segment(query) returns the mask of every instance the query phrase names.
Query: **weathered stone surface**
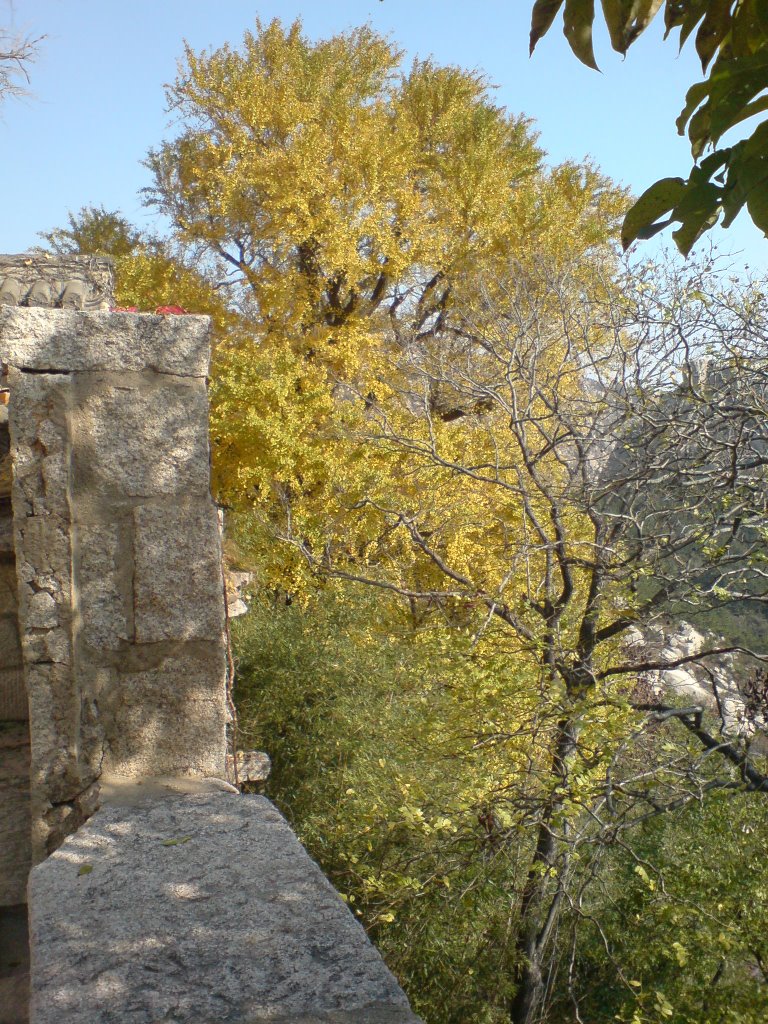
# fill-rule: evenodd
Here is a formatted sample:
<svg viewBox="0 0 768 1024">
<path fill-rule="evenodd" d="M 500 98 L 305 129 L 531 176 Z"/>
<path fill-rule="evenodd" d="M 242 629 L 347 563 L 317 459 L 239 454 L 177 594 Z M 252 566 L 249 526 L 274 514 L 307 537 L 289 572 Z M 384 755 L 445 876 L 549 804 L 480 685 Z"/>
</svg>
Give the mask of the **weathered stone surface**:
<svg viewBox="0 0 768 1024">
<path fill-rule="evenodd" d="M 163 658 L 158 667 L 147 671 L 121 672 L 111 690 L 102 692 L 99 701 L 109 740 L 104 767 L 113 772 L 130 776 L 180 775 L 224 776 L 227 713 L 224 682 L 226 669 L 224 648 L 207 645 L 191 645 L 183 649 L 173 649 Z"/>
<path fill-rule="evenodd" d="M 20 721 L 28 719 L 29 711 L 25 685 L 22 668 L 0 668 L 0 723 L 4 721 Z"/>
<path fill-rule="evenodd" d="M 40 516 L 54 513 L 66 519 L 68 512 L 65 482 L 68 470 L 67 412 L 71 390 L 71 380 L 68 374 L 25 374 L 12 367 L 9 373 L 9 381 L 13 390 L 14 400 L 10 407 L 9 421 L 13 447 L 13 505 L 15 514 Z"/>
<path fill-rule="evenodd" d="M 30 841 L 29 740 L 29 729 L 26 722 L 20 723 L 0 722 L 0 906 L 9 906 L 25 902 L 27 877 L 31 864 Z"/>
<path fill-rule="evenodd" d="M 72 372 L 97 370 L 138 371 L 149 369 L 158 373 L 204 378 L 207 373 L 209 357 L 209 319 L 201 316 L 158 316 L 143 314 L 92 312 L 68 309 L 56 310 L 10 307 L 0 307 L 0 358 L 17 367 L 39 371 Z"/>
<path fill-rule="evenodd" d="M 30 882 L 32 969 L 31 1024 L 213 1024 L 220 1021 L 230 1024 L 417 1024 L 404 995 L 360 927 L 314 863 L 307 856 L 278 812 L 263 798 L 222 794 L 172 797 L 135 806 L 104 807 L 53 856 L 33 870 Z"/>
<path fill-rule="evenodd" d="M 55 629 L 59 624 L 57 605 L 53 595 L 45 591 L 39 591 L 31 595 L 27 602 L 26 611 L 26 625 L 34 629 Z"/>
<path fill-rule="evenodd" d="M 10 613 L 15 614 L 17 610 L 17 587 L 15 567 L 14 562 L 0 562 L 0 615 L 5 615 Z"/>
<path fill-rule="evenodd" d="M 209 487 L 209 454 L 207 430 L 200 427 L 207 424 L 208 406 L 205 386 L 203 381 L 156 377 L 143 379 L 93 375 L 84 384 L 79 382 L 77 408 L 72 414 L 72 440 L 74 456 L 74 497 L 80 507 L 86 508 L 89 500 L 103 503 L 106 499 L 147 497 L 178 494 L 186 492 L 207 494 Z"/>
<path fill-rule="evenodd" d="M 149 643 L 164 640 L 182 640 L 201 639 L 222 642 L 224 627 L 224 607 L 220 541 L 216 510 L 209 497 L 202 500 L 184 502 L 173 506 L 141 506 L 134 511 L 135 525 L 135 629 L 137 643 Z"/>
<path fill-rule="evenodd" d="M 131 637 L 132 631 L 128 621 L 128 615 L 132 602 L 131 586 L 133 570 L 131 552 L 121 549 L 121 532 L 119 523 L 76 525 L 75 530 L 76 582 L 80 605 L 81 635 L 86 643 L 96 649 L 116 649 Z"/>
<path fill-rule="evenodd" d="M 23 641 L 24 658 L 28 664 L 39 663 L 53 663 L 63 665 L 70 665 L 72 660 L 70 638 L 66 628 L 55 628 L 38 631 L 28 631 L 24 634 Z"/>
<path fill-rule="evenodd" d="M 114 268 L 112 259 L 85 255 L 51 255 L 47 253 L 25 253 L 12 255 L 0 254 L 0 303 L 16 304 L 22 302 L 30 306 L 41 305 L 35 298 L 47 288 L 47 304 L 66 306 L 74 305 L 94 310 L 108 310 L 112 302 L 114 283 Z"/>
<path fill-rule="evenodd" d="M 29 690 L 31 758 L 33 860 L 45 856 L 87 817 L 95 799 L 93 786 L 105 762 L 129 774 L 224 775 L 227 719 L 223 600 L 216 513 L 210 498 L 206 381 L 209 325 L 206 318 L 132 316 L 64 310 L 0 309 L 0 357 L 9 363 L 10 437 L 2 430 L 0 453 L 12 455 L 14 541 L 0 567 L 15 557 L 16 588 L 0 572 L 0 642 L 17 615 Z M 7 497 L 0 494 L 0 519 L 11 513 Z M 17 685 L 16 704 L 27 706 L 26 698 Z"/>
<path fill-rule="evenodd" d="M 237 783 L 262 782 L 268 779 L 271 769 L 271 760 L 268 754 L 258 751 L 249 751 L 237 750 Z M 233 755 L 227 754 L 227 773 L 229 778 L 235 778 Z"/>
<path fill-rule="evenodd" d="M 27 582 L 35 581 L 37 586 L 43 586 L 51 592 L 68 593 L 71 582 L 71 550 L 68 523 L 53 515 L 31 516 L 17 521 L 17 556 L 31 568 L 18 574 Z M 20 598 L 26 591 L 22 588 Z"/>
<path fill-rule="evenodd" d="M 55 803 L 70 799 L 79 789 L 78 756 L 81 706 L 77 686 L 69 666 L 57 664 L 34 664 L 27 667 L 26 679 L 28 690 L 32 759 L 32 781 L 41 791 L 41 799 Z"/>
<path fill-rule="evenodd" d="M 253 573 L 236 571 L 225 567 L 224 575 L 227 599 L 227 617 L 231 619 L 241 616 L 247 612 L 249 607 L 246 596 L 248 586 L 253 582 Z"/>
</svg>

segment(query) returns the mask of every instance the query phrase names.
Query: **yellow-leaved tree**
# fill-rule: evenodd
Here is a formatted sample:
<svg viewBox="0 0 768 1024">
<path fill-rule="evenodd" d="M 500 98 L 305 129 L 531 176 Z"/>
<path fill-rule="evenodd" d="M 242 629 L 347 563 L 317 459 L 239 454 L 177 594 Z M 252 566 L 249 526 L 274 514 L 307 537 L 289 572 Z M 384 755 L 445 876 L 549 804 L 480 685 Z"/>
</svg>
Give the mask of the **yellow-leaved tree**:
<svg viewBox="0 0 768 1024">
<path fill-rule="evenodd" d="M 361 495 L 360 479 L 371 480 L 370 453 L 349 443 L 350 427 L 380 392 L 392 351 L 410 343 L 440 345 L 463 334 L 464 319 L 458 315 L 478 278 L 502 281 L 510 263 L 546 249 L 552 261 L 582 267 L 610 259 L 606 242 L 626 199 L 592 167 L 571 165 L 546 170 L 529 123 L 494 104 L 488 84 L 480 74 L 419 60 L 403 72 L 401 52 L 369 27 L 310 43 L 297 22 L 288 28 L 275 21 L 246 34 L 242 46 L 197 54 L 190 47 L 167 99 L 180 125 L 179 135 L 149 154 L 148 164 L 155 178 L 147 198 L 172 223 L 174 243 L 188 264 L 202 271 L 239 314 L 239 324 L 218 340 L 213 363 L 212 420 L 215 480 L 220 499 L 244 514 L 301 535 L 314 552 L 341 544 L 355 557 L 372 538 L 361 516 L 352 537 L 347 510 Z M 286 589 L 297 589 L 302 565 L 265 542 L 259 551 L 263 577 Z M 383 458 L 375 471 L 404 480 L 401 463 L 386 466 Z"/>
</svg>

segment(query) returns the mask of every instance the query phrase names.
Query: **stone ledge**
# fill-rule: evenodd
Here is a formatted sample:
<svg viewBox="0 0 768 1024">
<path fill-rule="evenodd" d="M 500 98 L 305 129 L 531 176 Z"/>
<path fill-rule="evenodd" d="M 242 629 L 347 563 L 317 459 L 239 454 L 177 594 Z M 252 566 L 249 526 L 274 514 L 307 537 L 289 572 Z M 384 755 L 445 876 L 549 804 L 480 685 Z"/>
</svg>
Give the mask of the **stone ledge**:
<svg viewBox="0 0 768 1024">
<path fill-rule="evenodd" d="M 227 793 L 172 793 L 162 787 L 135 804 L 129 800 L 105 806 L 47 860 L 32 871 L 29 889 L 32 962 L 31 1024 L 289 1024 L 419 1024 L 402 991 L 361 928 L 273 806 L 265 798 Z"/>
</svg>

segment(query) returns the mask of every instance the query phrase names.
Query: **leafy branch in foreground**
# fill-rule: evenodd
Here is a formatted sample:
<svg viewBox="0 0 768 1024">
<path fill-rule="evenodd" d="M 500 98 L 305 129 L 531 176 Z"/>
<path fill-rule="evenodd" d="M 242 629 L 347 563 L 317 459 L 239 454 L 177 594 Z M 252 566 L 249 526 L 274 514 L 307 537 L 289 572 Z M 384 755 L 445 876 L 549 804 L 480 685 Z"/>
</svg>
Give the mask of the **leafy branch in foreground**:
<svg viewBox="0 0 768 1024">
<path fill-rule="evenodd" d="M 681 224 L 672 234 L 680 251 L 686 256 L 698 238 L 722 217 L 722 227 L 728 227 L 744 205 L 758 228 L 768 235 L 768 122 L 761 121 L 750 135 L 728 146 L 720 146 L 721 140 L 731 130 L 768 109 L 768 8 L 763 0 L 642 0 L 638 2 L 603 0 L 602 9 L 613 48 L 624 55 L 664 5 L 666 35 L 679 28 L 681 48 L 692 35 L 704 74 L 712 64 L 707 79 L 690 87 L 677 123 L 678 133 L 687 133 L 695 163 L 687 179 L 666 176 L 648 188 L 626 214 L 621 239 L 625 248 L 638 238 L 647 239 L 674 222 Z M 586 65 L 597 70 L 592 40 L 595 11 L 594 0 L 537 0 L 532 10 L 531 51 L 550 28 L 564 2 L 564 32 L 575 55 Z"/>
</svg>

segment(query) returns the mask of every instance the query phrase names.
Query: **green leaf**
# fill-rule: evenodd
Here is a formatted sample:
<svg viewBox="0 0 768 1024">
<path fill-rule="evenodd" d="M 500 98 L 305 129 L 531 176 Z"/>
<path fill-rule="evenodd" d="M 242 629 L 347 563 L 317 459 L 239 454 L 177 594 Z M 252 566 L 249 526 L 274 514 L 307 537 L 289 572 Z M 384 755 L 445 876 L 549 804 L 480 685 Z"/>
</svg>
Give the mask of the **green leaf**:
<svg viewBox="0 0 768 1024">
<path fill-rule="evenodd" d="M 719 217 L 723 191 L 708 181 L 695 180 L 694 172 L 686 185 L 685 194 L 672 212 L 673 219 L 681 221 L 681 227 L 672 234 L 679 251 L 686 257 L 701 234 L 714 224 Z"/>
<path fill-rule="evenodd" d="M 594 0 L 566 0 L 564 15 L 564 33 L 572 50 L 579 60 L 587 66 L 595 70 L 599 70 L 595 60 L 592 39 L 592 30 L 594 19 Z"/>
<path fill-rule="evenodd" d="M 676 6 L 680 9 L 679 20 L 675 23 L 681 28 L 680 35 L 679 46 L 681 50 L 687 40 L 701 19 L 705 16 L 710 0 L 688 0 L 684 3 L 678 3 Z"/>
<path fill-rule="evenodd" d="M 732 150 L 730 149 L 724 149 L 715 151 L 702 161 L 698 169 L 702 180 L 707 180 L 726 163 Z"/>
<path fill-rule="evenodd" d="M 691 144 L 691 151 L 695 160 L 698 160 L 711 138 L 711 104 L 708 103 L 699 109 L 690 120 L 688 133 Z"/>
<path fill-rule="evenodd" d="M 602 0 L 602 7 L 604 16 L 609 33 L 613 49 L 626 55 L 627 47 L 626 35 L 628 6 L 625 0 Z"/>
<path fill-rule="evenodd" d="M 649 25 L 662 5 L 663 0 L 636 0 L 630 6 L 630 17 L 625 29 L 626 45 L 628 48 Z"/>
<path fill-rule="evenodd" d="M 532 54 L 538 41 L 544 36 L 551 26 L 559 10 L 563 6 L 564 0 L 536 0 L 532 12 L 529 53 Z"/>
<path fill-rule="evenodd" d="M 768 190 L 768 122 L 763 122 L 748 139 L 732 147 L 728 170 L 728 179 L 723 202 L 724 215 L 723 226 L 728 227 L 745 204 L 755 224 L 764 232 L 768 231 L 768 220 L 765 213 Z"/>
<path fill-rule="evenodd" d="M 695 42 L 696 49 L 701 61 L 703 71 L 705 71 L 712 58 L 730 29 L 732 0 L 709 0 L 704 18 L 698 31 Z"/>
<path fill-rule="evenodd" d="M 692 85 L 686 94 L 685 106 L 676 120 L 676 125 L 678 134 L 683 135 L 685 132 L 685 127 L 692 114 L 707 96 L 710 89 L 710 82 L 706 81 Z"/>
<path fill-rule="evenodd" d="M 763 0 L 748 0 L 737 8 L 732 18 L 730 46 L 735 57 L 745 56 L 757 51 L 764 45 L 765 38 L 768 34 L 768 7 Z"/>
<path fill-rule="evenodd" d="M 164 840 L 161 845 L 168 847 L 182 844 L 186 843 L 190 841 L 192 837 L 188 835 L 179 838 Z"/>
<path fill-rule="evenodd" d="M 732 126 L 755 115 L 764 111 L 768 110 L 768 95 L 746 105 L 737 116 L 732 120 L 731 125 Z"/>
<path fill-rule="evenodd" d="M 727 158 L 727 178 L 722 200 L 723 214 L 723 226 L 728 228 L 745 204 L 756 225 L 766 232 L 765 196 L 768 192 L 768 121 L 760 124 L 749 138 L 738 143 L 723 152 Z"/>
<path fill-rule="evenodd" d="M 718 59 L 710 75 L 710 97 L 705 109 L 709 108 L 711 121 L 710 134 L 713 144 L 735 124 L 743 119 L 745 109 L 755 97 L 762 98 L 762 94 L 768 85 L 768 51 L 735 60 Z"/>
<path fill-rule="evenodd" d="M 641 232 L 652 226 L 660 217 L 672 210 L 683 199 L 686 185 L 683 179 L 678 177 L 671 177 L 658 180 L 644 192 L 626 214 L 622 227 L 621 237 L 624 250 L 639 237 Z"/>
<path fill-rule="evenodd" d="M 613 48 L 622 54 L 626 54 L 627 50 L 649 25 L 662 5 L 663 0 L 602 0 L 603 13 L 609 32 Z"/>
<path fill-rule="evenodd" d="M 90 874 L 93 870 L 93 865 L 86 863 L 81 865 L 77 873 L 78 876 L 82 876 Z"/>
</svg>

